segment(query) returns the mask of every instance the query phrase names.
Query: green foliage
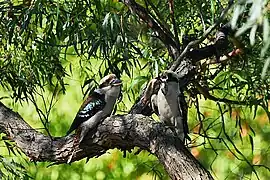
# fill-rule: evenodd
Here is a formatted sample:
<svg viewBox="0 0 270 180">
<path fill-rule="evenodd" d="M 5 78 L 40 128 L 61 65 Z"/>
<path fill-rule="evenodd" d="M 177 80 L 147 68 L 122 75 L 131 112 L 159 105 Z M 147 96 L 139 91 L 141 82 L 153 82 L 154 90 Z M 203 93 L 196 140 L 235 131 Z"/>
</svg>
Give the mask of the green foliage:
<svg viewBox="0 0 270 180">
<path fill-rule="evenodd" d="M 123 101 L 117 105 L 117 114 L 128 112 L 137 97 L 141 89 L 147 81 L 169 66 L 172 60 L 167 49 L 167 45 L 158 38 L 158 34 L 122 3 L 114 0 L 94 1 L 89 0 L 75 1 L 38 0 L 34 1 L 0 1 L 0 83 L 1 87 L 0 100 L 20 113 L 24 119 L 29 120 L 30 125 L 42 132 L 56 136 L 63 136 L 71 123 L 83 99 L 96 85 L 100 78 L 109 73 L 114 73 L 123 80 Z M 200 63 L 194 82 L 198 82 L 218 100 L 212 101 L 202 99 L 196 86 L 192 83 L 188 88 L 188 94 L 191 107 L 189 111 L 189 125 L 193 139 L 190 145 L 192 154 L 197 158 L 219 179 L 230 179 L 243 178 L 256 179 L 256 173 L 260 178 L 269 179 L 269 119 L 270 75 L 268 70 L 270 62 L 269 55 L 269 3 L 265 0 L 257 1 L 237 1 L 232 12 L 228 13 L 228 20 L 236 31 L 236 35 L 242 45 L 244 53 L 237 57 L 233 58 L 225 64 L 208 65 L 202 68 Z M 15 146 L 7 141 L 1 139 L 0 176 L 7 179 L 26 178 L 41 179 L 142 179 L 150 178 L 169 179 L 156 158 L 144 152 L 137 156 L 132 153 L 128 153 L 127 158 L 122 158 L 122 153 L 116 150 L 112 150 L 97 159 L 91 159 L 86 165 L 84 160 L 68 165 L 60 165 L 47 168 L 48 163 L 29 163 L 24 155 L 20 155 Z M 179 44 L 184 35 L 189 34 L 200 37 L 210 25 L 214 24 L 228 1 L 201 0 L 197 1 L 174 1 L 174 15 L 168 7 L 168 1 L 158 0 L 135 1 L 145 8 L 150 17 L 161 25 L 161 29 L 165 32 Z M 210 37 L 203 43 L 210 43 Z"/>
<path fill-rule="evenodd" d="M 6 158 L 2 156 L 0 156 L 0 168 L 1 166 L 0 173 L 0 178 L 3 179 L 32 179 L 31 176 L 29 176 L 28 172 L 23 164 L 20 163 L 15 161 L 13 158 Z"/>
<path fill-rule="evenodd" d="M 267 78 L 266 69 L 268 69 L 269 65 L 269 52 L 270 39 L 269 30 L 270 26 L 269 25 L 269 20 L 270 16 L 269 9 L 269 2 L 266 0 L 260 0 L 256 1 L 239 1 L 235 7 L 231 22 L 233 28 L 238 28 L 237 25 L 238 27 L 237 21 L 239 21 L 240 26 L 235 35 L 238 36 L 243 35 L 246 31 L 250 30 L 249 35 L 250 45 L 253 46 L 256 44 L 260 46 L 261 51 L 260 53 L 260 57 L 265 60 L 263 61 L 265 62 L 264 69 L 262 72 L 262 78 L 266 79 Z M 263 42 L 257 43 L 256 43 L 256 39 L 260 39 L 258 40 Z"/>
</svg>

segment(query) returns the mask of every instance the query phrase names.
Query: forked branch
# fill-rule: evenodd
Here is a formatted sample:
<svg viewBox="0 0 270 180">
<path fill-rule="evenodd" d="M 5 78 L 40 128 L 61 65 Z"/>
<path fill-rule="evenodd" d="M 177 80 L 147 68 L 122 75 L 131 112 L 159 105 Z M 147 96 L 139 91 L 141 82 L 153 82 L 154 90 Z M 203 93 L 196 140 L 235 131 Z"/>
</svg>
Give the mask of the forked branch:
<svg viewBox="0 0 270 180">
<path fill-rule="evenodd" d="M 13 111 L 0 102 L 0 133 L 6 134 L 9 138 L 11 140 L 15 141 L 16 145 L 33 161 L 48 161 L 57 164 L 66 163 L 73 152 L 73 157 L 71 161 L 76 161 L 88 157 L 95 157 L 105 153 L 109 149 L 117 148 L 123 150 L 131 150 L 136 146 L 156 155 L 165 168 L 172 179 L 196 179 L 200 180 L 213 179 L 207 170 L 204 169 L 201 165 L 184 146 L 184 145 L 168 128 L 146 116 L 140 115 L 132 115 L 114 116 L 106 119 L 95 129 L 88 133 L 83 142 L 77 147 L 73 147 L 74 134 L 66 137 L 52 138 L 36 131 L 27 124 L 18 113 L 13 112 Z"/>
</svg>

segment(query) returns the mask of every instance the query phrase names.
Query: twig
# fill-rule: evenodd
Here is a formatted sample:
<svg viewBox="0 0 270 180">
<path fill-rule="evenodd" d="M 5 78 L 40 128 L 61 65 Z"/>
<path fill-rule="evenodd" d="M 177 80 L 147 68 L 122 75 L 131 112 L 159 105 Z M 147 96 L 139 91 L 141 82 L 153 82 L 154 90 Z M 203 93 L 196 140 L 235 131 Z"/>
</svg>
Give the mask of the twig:
<svg viewBox="0 0 270 180">
<path fill-rule="evenodd" d="M 40 120 L 41 121 L 43 125 L 45 130 L 50 138 L 52 139 L 52 137 L 48 128 L 47 129 L 47 124 L 48 124 L 46 120 L 46 117 L 42 110 L 40 109 L 39 108 L 34 97 L 32 93 L 30 93 L 31 98 L 30 99 L 30 100 L 33 104 L 34 105 L 37 112 L 39 116 Z M 45 120 L 45 122 L 43 121 Z M 43 119 L 44 117 L 44 120 Z"/>
<path fill-rule="evenodd" d="M 255 174 L 258 180 L 259 180 L 259 177 L 255 169 L 254 168 L 254 167 L 249 161 L 246 157 L 236 146 L 229 136 L 226 132 L 225 127 L 225 121 L 223 116 L 221 116 L 221 121 L 222 119 L 223 127 L 222 125 L 223 132 L 226 138 L 231 144 L 234 148 L 235 151 L 241 156 L 242 156 L 242 157 L 246 163 L 250 166 L 252 170 Z M 219 109 L 222 114 L 222 109 L 219 103 L 217 103 Z"/>
<path fill-rule="evenodd" d="M 251 103 L 247 101 L 237 101 L 224 98 L 218 98 L 210 94 L 207 89 L 203 87 L 197 82 L 193 82 L 194 85 L 196 86 L 197 90 L 207 98 L 211 100 L 225 103 L 233 104 L 242 105 L 246 105 Z"/>
<path fill-rule="evenodd" d="M 172 22 L 174 33 L 176 43 L 179 45 L 180 42 L 179 41 L 177 26 L 175 19 L 174 12 L 174 0 L 168 0 L 169 8 Z"/>
</svg>

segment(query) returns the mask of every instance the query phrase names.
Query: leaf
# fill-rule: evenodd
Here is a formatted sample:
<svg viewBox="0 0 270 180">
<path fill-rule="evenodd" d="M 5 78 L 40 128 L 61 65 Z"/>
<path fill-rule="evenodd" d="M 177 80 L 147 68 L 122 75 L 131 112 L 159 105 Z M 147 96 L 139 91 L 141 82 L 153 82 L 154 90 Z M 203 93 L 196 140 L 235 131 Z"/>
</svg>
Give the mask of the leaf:
<svg viewBox="0 0 270 180">
<path fill-rule="evenodd" d="M 88 53 L 88 58 L 89 60 L 91 56 L 95 53 L 96 53 L 97 50 L 100 44 L 100 41 L 98 40 L 93 43 L 92 44 L 92 45 Z"/>
<path fill-rule="evenodd" d="M 14 36 L 13 35 L 15 26 L 15 22 L 13 23 L 12 21 L 11 24 L 9 28 L 9 34 L 8 41 L 11 45 L 12 43 L 12 39 Z"/>
<path fill-rule="evenodd" d="M 59 9 L 59 1 L 57 1 L 56 15 L 56 21 L 58 21 L 59 13 L 60 12 Z"/>
<path fill-rule="evenodd" d="M 73 43 L 73 46 L 75 51 L 79 56 L 79 52 L 77 46 L 77 36 L 75 35 Z"/>
<path fill-rule="evenodd" d="M 239 36 L 249 29 L 250 28 L 252 27 L 253 23 L 250 22 L 245 24 L 240 28 L 239 28 L 235 34 L 235 37 Z"/>
<path fill-rule="evenodd" d="M 250 44 L 253 46 L 255 43 L 256 32 L 257 28 L 257 24 L 255 24 L 251 29 L 249 39 L 250 37 Z"/>
<path fill-rule="evenodd" d="M 159 67 L 157 61 L 153 61 L 155 62 L 155 73 L 157 77 L 159 74 Z"/>
<path fill-rule="evenodd" d="M 253 128 L 249 125 L 248 125 L 250 129 L 253 134 L 254 137 L 256 134 Z"/>
<path fill-rule="evenodd" d="M 111 28 L 110 26 L 112 33 L 114 29 L 114 22 L 112 17 L 110 20 L 110 24 Z"/>
<path fill-rule="evenodd" d="M 267 41 L 261 50 L 261 52 L 260 57 L 264 57 L 264 56 L 266 53 L 270 45 L 270 40 L 268 41 Z"/>
<path fill-rule="evenodd" d="M 233 74 L 233 76 L 239 80 L 241 82 L 247 82 L 247 80 L 246 80 L 239 75 L 237 74 Z"/>
<path fill-rule="evenodd" d="M 215 16 L 216 12 L 215 11 L 215 7 L 216 1 L 215 0 L 211 0 L 211 16 L 212 16 L 211 20 L 212 22 L 210 23 L 214 23 Z"/>
<path fill-rule="evenodd" d="M 232 20 L 231 18 L 231 23 L 232 29 L 235 29 L 236 27 L 237 21 L 239 17 L 239 16 L 243 11 L 244 7 L 243 9 L 243 6 L 239 5 L 236 5 L 234 10 Z"/>
<path fill-rule="evenodd" d="M 93 81 L 94 83 L 94 79 L 87 79 L 84 83 L 82 87 L 83 89 L 86 85 L 90 85 Z"/>
<path fill-rule="evenodd" d="M 253 22 L 260 18 L 262 12 L 262 8 L 263 4 L 261 0 L 261 2 L 259 1 L 255 1 L 257 2 L 253 2 L 250 12 L 249 22 L 250 21 L 254 21 Z"/>
<path fill-rule="evenodd" d="M 113 16 L 113 18 L 116 24 L 120 27 L 120 23 L 119 16 L 118 15 L 114 13 Z"/>
<path fill-rule="evenodd" d="M 267 70 L 270 64 L 270 57 L 268 57 L 265 62 L 262 72 L 261 78 L 264 79 L 266 75 Z"/>
<path fill-rule="evenodd" d="M 81 54 L 84 54 L 84 44 L 81 40 Z"/>
<path fill-rule="evenodd" d="M 43 18 L 43 14 L 41 12 L 38 17 L 39 17 L 39 25 L 41 29 L 43 26 L 43 22 L 42 24 Z"/>
<path fill-rule="evenodd" d="M 9 143 L 5 141 L 4 142 L 9 152 L 10 155 L 10 150 L 16 157 L 16 154 L 14 150 L 12 145 Z"/>
<path fill-rule="evenodd" d="M 254 145 L 253 138 L 250 134 L 249 137 L 252 150 L 252 155 L 254 151 Z"/>
<path fill-rule="evenodd" d="M 73 73 L 72 68 L 72 63 L 70 63 L 69 65 L 69 69 L 72 76 Z"/>
<path fill-rule="evenodd" d="M 2 96 L 1 98 L 0 96 L 0 100 L 7 99 L 9 97 L 7 96 Z"/>
<path fill-rule="evenodd" d="M 124 63 L 123 62 L 122 67 L 121 69 L 125 71 L 128 76 L 131 77 L 131 74 L 128 68 L 126 63 Z"/>
<path fill-rule="evenodd" d="M 258 105 L 256 104 L 254 108 L 254 114 L 253 118 L 254 120 L 257 114 Z"/>
<path fill-rule="evenodd" d="M 263 41 L 266 43 L 268 41 L 269 37 L 269 23 L 268 18 L 264 17 L 263 26 Z"/>
<path fill-rule="evenodd" d="M 146 82 L 148 79 L 148 77 L 146 76 L 138 76 L 136 77 L 135 77 L 133 81 L 131 83 L 129 89 L 133 89 L 136 85 Z"/>
<path fill-rule="evenodd" d="M 103 28 L 107 28 L 108 23 L 110 15 L 110 13 L 111 12 L 107 13 L 104 19 L 103 24 L 102 23 Z"/>
</svg>

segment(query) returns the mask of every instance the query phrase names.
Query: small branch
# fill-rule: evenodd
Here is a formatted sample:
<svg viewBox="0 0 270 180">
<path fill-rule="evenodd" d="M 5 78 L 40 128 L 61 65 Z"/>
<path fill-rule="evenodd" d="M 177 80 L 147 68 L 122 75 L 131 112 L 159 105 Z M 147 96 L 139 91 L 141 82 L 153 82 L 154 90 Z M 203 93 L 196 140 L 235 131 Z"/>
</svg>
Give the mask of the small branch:
<svg viewBox="0 0 270 180">
<path fill-rule="evenodd" d="M 174 0 L 168 0 L 169 8 L 172 22 L 174 33 L 176 43 L 178 44 L 180 43 L 178 35 L 177 25 L 176 23 L 174 13 L 175 15 L 174 10 Z"/>
<path fill-rule="evenodd" d="M 152 0 L 145 0 L 145 4 L 147 5 L 149 4 L 151 8 L 152 8 L 154 12 L 157 17 L 156 19 L 160 20 L 159 21 L 160 26 L 161 24 L 162 29 L 166 30 L 166 34 L 167 32 L 170 36 L 171 35 L 173 34 L 165 27 L 169 27 L 169 24 L 164 21 L 159 11 L 155 5 L 153 4 Z M 152 14 L 150 15 L 153 17 L 154 17 Z M 158 4 L 160 4 L 159 2 Z"/>
<path fill-rule="evenodd" d="M 192 47 L 193 47 L 199 44 L 204 41 L 209 34 L 220 24 L 228 12 L 230 8 L 231 8 L 233 4 L 233 0 L 230 0 L 227 7 L 225 8 L 221 14 L 221 15 L 217 21 L 205 31 L 201 38 L 197 40 L 193 41 L 190 42 L 183 51 L 180 55 L 175 61 L 174 63 L 170 68 L 170 70 L 175 71 L 180 64 L 183 59 Z"/>
<path fill-rule="evenodd" d="M 52 137 L 49 130 L 47 126 L 48 124 L 48 119 L 47 121 L 46 116 L 43 112 L 39 107 L 36 102 L 36 98 L 35 100 L 33 93 L 30 93 L 30 97 L 29 99 L 33 104 L 35 108 L 37 113 L 38 113 L 39 117 L 40 120 L 43 125 L 45 130 L 49 136 L 51 139 Z"/>
<path fill-rule="evenodd" d="M 222 127 L 223 133 L 224 134 L 226 138 L 234 148 L 234 149 L 243 159 L 250 167 L 256 176 L 257 179 L 259 180 L 259 177 L 255 169 L 254 168 L 254 167 L 247 158 L 236 146 L 233 141 L 227 133 L 226 134 L 225 121 L 224 116 L 221 116 L 221 118 L 223 125 Z M 222 114 L 222 109 L 219 103 L 217 103 L 219 109 Z"/>
<path fill-rule="evenodd" d="M 218 98 L 210 94 L 208 90 L 200 85 L 199 83 L 195 82 L 193 82 L 193 83 L 199 92 L 206 98 L 214 101 L 226 103 L 230 104 L 243 105 L 251 105 L 249 104 L 256 105 L 262 105 L 260 104 L 261 100 L 257 100 L 256 102 L 244 101 L 237 101 L 224 98 Z"/>
<path fill-rule="evenodd" d="M 161 123 L 159 123 L 148 117 L 141 115 L 135 115 L 131 114 L 127 115 L 120 115 L 107 118 L 94 129 L 89 132 L 82 143 L 78 146 L 74 146 L 74 135 L 56 138 L 56 137 L 51 138 L 33 129 L 23 120 L 19 114 L 12 111 L 0 102 L 0 133 L 4 133 L 8 135 L 9 139 L 15 141 L 16 145 L 33 161 L 48 161 L 57 164 L 66 163 L 72 154 L 72 158 L 71 162 L 77 161 L 87 157 L 89 158 L 99 156 L 104 153 L 109 149 L 117 148 L 121 150 L 132 150 L 135 146 L 148 151 L 154 154 L 164 166 L 166 170 L 172 179 L 190 179 L 207 180 L 213 179 L 208 171 L 204 169 L 202 165 L 198 162 L 186 148 L 179 138 L 174 136 L 172 131 Z"/>
</svg>

